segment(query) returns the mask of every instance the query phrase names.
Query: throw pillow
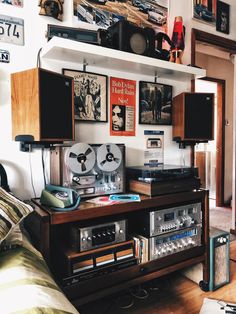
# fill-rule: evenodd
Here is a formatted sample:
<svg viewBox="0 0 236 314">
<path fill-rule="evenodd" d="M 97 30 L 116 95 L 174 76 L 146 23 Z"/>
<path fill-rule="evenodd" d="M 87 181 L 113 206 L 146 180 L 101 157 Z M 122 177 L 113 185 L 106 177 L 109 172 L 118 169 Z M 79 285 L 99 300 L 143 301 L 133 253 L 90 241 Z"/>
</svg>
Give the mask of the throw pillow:
<svg viewBox="0 0 236 314">
<path fill-rule="evenodd" d="M 14 228 L 16 226 L 30 213 L 33 211 L 33 208 L 29 205 L 20 200 L 4 190 L 4 189 L 0 187 L 0 243 L 7 237 Z"/>
</svg>

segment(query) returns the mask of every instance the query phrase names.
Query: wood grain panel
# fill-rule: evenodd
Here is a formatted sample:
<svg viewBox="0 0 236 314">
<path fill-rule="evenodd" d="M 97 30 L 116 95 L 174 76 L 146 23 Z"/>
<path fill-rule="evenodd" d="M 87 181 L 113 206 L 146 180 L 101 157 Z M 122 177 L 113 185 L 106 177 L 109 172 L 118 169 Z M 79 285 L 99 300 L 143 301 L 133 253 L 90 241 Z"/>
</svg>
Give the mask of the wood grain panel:
<svg viewBox="0 0 236 314">
<path fill-rule="evenodd" d="M 40 141 L 40 126 L 39 93 L 39 77 L 38 68 L 33 69 L 11 74 L 11 92 L 12 114 L 12 132 L 13 140 L 15 140 L 15 136 L 20 135 L 32 135 L 36 141 Z"/>
</svg>

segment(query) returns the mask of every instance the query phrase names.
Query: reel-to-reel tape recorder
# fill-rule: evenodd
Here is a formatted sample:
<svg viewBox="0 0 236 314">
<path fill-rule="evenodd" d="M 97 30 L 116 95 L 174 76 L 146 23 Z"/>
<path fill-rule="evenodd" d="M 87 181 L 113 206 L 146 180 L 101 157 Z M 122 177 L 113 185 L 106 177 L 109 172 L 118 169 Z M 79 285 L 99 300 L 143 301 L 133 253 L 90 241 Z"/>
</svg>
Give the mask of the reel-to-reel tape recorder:
<svg viewBox="0 0 236 314">
<path fill-rule="evenodd" d="M 117 193 L 123 193 L 125 188 L 124 176 L 125 166 L 125 145 L 109 143 L 100 145 L 98 144 L 74 143 L 76 144 L 57 146 L 51 151 L 50 166 L 50 183 L 69 187 L 76 190 L 80 195 L 82 197 L 105 195 Z"/>
</svg>

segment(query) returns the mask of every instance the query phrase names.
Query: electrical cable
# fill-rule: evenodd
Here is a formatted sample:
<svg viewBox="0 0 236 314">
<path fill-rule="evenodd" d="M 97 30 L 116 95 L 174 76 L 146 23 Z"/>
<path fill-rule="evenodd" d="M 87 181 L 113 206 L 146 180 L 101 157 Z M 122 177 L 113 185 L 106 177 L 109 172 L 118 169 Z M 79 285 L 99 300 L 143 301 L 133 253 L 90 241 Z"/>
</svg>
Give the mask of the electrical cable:
<svg viewBox="0 0 236 314">
<path fill-rule="evenodd" d="M 42 48 L 43 47 L 41 47 L 38 52 L 37 55 L 37 67 L 40 68 L 41 68 L 41 64 L 40 55 Z"/>
<path fill-rule="evenodd" d="M 129 291 L 132 296 L 138 299 L 144 299 L 148 298 L 149 294 L 149 292 L 140 285 L 139 286 L 130 288 Z"/>
<path fill-rule="evenodd" d="M 31 151 L 32 153 L 31 144 L 29 147 L 29 161 L 30 173 L 31 185 L 33 190 L 34 196 L 36 199 L 36 194 L 34 185 L 33 180 L 32 168 L 31 157 Z"/>
<path fill-rule="evenodd" d="M 113 309 L 114 305 L 114 300 L 112 300 L 109 304 L 107 308 L 106 309 L 102 314 L 109 314 L 112 309 Z"/>
<path fill-rule="evenodd" d="M 121 309 L 127 309 L 131 308 L 134 304 L 134 300 L 131 294 L 129 293 L 127 294 L 126 294 L 122 296 L 117 297 L 115 300 L 116 305 Z"/>
<path fill-rule="evenodd" d="M 45 169 L 44 154 L 44 148 L 42 147 L 41 153 L 42 151 L 41 158 L 42 163 L 43 175 L 44 183 L 44 187 L 46 187 L 46 182 Z"/>
</svg>

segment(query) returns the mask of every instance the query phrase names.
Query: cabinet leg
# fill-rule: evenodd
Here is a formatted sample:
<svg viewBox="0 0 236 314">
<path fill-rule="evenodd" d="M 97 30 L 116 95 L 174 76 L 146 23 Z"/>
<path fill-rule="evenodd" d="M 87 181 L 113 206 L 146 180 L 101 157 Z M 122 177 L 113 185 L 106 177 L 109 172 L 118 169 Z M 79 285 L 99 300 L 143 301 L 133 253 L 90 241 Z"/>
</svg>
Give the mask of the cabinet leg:
<svg viewBox="0 0 236 314">
<path fill-rule="evenodd" d="M 202 279 L 199 283 L 199 287 L 200 287 L 202 291 L 206 292 L 209 291 L 209 283 L 203 280 Z"/>
</svg>

